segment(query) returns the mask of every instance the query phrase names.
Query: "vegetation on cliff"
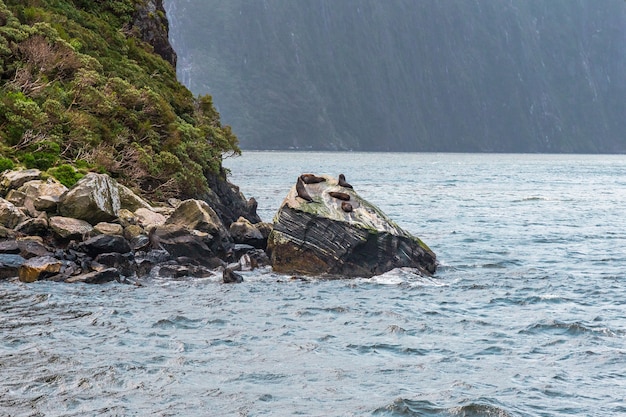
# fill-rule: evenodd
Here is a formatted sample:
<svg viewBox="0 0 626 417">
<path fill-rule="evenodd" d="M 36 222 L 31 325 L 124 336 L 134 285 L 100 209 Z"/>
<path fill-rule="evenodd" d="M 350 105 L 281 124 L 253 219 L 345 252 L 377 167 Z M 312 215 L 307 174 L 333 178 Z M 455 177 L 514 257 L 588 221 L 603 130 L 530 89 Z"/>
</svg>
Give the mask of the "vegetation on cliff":
<svg viewBox="0 0 626 417">
<path fill-rule="evenodd" d="M 237 139 L 228 125 L 223 127 L 209 95 L 196 98 L 176 80 L 175 67 L 154 52 L 152 46 L 142 40 L 139 16 L 164 20 L 160 10 L 148 7 L 149 0 L 0 0 L 0 170 L 18 165 L 46 170 L 69 186 L 87 171 L 106 172 L 119 181 L 156 199 L 172 196 L 193 197 L 207 192 L 207 180 L 224 174 L 221 163 L 224 154 L 239 153 Z"/>
</svg>

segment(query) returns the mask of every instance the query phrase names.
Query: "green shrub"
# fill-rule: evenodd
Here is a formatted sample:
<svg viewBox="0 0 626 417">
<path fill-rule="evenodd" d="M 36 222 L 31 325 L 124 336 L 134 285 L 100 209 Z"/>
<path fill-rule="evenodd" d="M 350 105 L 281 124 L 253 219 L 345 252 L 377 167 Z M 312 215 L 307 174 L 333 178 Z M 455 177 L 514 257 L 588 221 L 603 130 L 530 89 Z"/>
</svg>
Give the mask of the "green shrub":
<svg viewBox="0 0 626 417">
<path fill-rule="evenodd" d="M 8 158 L 0 157 L 0 172 L 2 172 L 6 170 L 10 170 L 14 168 L 14 164 L 12 160 Z"/>
<path fill-rule="evenodd" d="M 75 170 L 72 166 L 67 164 L 64 164 L 57 167 L 53 168 L 48 171 L 51 175 L 64 185 L 69 188 L 71 187 L 83 177 L 83 175 Z"/>
</svg>

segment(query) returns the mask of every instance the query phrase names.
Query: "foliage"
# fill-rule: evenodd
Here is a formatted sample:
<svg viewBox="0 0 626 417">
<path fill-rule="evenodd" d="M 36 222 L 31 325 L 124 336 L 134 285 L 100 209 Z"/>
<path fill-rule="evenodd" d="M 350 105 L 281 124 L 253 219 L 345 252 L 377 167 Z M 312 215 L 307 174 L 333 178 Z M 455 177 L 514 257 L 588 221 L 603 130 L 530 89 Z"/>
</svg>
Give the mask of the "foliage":
<svg viewBox="0 0 626 417">
<path fill-rule="evenodd" d="M 2 172 L 6 170 L 9 170 L 14 168 L 14 164 L 12 160 L 8 158 L 2 157 L 0 157 L 0 172 Z"/>
<path fill-rule="evenodd" d="M 71 166 L 86 165 L 99 172 L 107 172 L 126 185 L 157 197 L 171 196 L 188 197 L 198 196 L 207 190 L 207 176 L 223 175 L 221 164 L 223 154 L 240 153 L 237 139 L 228 126 L 222 126 L 210 96 L 195 97 L 176 80 L 175 69 L 139 37 L 135 19 L 138 8 L 146 6 L 146 0 L 0 0 L 0 147 L 4 165 L 18 161 L 26 166 L 47 170 L 66 185 L 75 182 L 79 175 Z"/>
<path fill-rule="evenodd" d="M 59 166 L 51 169 L 49 171 L 51 175 L 68 188 L 73 186 L 77 181 L 81 179 L 84 175 L 75 170 L 71 165 L 67 164 L 63 164 Z"/>
</svg>

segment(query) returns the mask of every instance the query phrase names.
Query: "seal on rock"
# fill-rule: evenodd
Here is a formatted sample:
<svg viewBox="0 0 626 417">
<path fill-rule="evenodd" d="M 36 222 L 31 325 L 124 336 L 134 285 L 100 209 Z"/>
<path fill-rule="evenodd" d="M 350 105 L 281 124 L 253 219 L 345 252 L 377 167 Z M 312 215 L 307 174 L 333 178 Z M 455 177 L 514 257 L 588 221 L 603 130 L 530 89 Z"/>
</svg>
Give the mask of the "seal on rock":
<svg viewBox="0 0 626 417">
<path fill-rule="evenodd" d="M 329 194 L 332 197 L 341 200 L 345 201 L 349 201 L 350 199 L 350 198 L 349 194 L 341 192 L 338 192 L 330 191 Z"/>
<path fill-rule="evenodd" d="M 319 177 L 313 174 L 302 174 L 300 177 L 305 184 L 311 184 L 318 183 L 326 181 L 326 179 L 322 177 Z"/>
<path fill-rule="evenodd" d="M 353 189 L 352 184 L 351 186 L 348 182 L 347 184 L 344 174 L 339 174 L 339 179 L 338 184 L 343 187 Z"/>
<path fill-rule="evenodd" d="M 302 198 L 308 202 L 312 202 L 313 200 L 306 190 L 305 185 L 301 177 L 298 177 L 298 179 L 296 185 L 296 190 L 298 197 Z"/>
<path fill-rule="evenodd" d="M 353 211 L 353 206 L 348 202 L 344 201 L 341 203 L 341 207 L 343 211 L 348 213 Z"/>
</svg>

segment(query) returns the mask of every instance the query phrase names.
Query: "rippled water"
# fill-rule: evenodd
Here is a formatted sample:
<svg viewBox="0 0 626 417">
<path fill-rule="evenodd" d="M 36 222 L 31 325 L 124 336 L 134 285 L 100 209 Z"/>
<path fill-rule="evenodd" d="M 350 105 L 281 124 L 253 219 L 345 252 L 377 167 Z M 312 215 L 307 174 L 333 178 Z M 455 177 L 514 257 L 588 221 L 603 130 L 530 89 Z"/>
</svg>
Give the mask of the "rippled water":
<svg viewBox="0 0 626 417">
<path fill-rule="evenodd" d="M 258 198 L 261 216 L 269 221 L 300 172 L 344 174 L 360 194 L 377 205 L 403 227 L 422 238 L 437 254 L 442 266 L 435 277 L 423 278 L 403 269 L 370 279 L 327 281 L 294 281 L 266 270 L 245 273 L 244 284 L 221 285 L 218 277 L 172 281 L 150 279 L 141 288 L 115 284 L 98 286 L 0 281 L 0 415 L 14 416 L 238 416 L 365 416 L 601 416 L 626 414 L 626 273 L 626 156 L 485 155 L 250 152 L 226 162 L 245 195 Z"/>
</svg>

